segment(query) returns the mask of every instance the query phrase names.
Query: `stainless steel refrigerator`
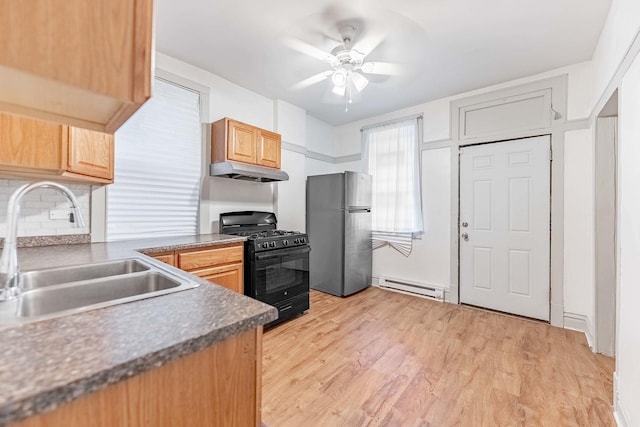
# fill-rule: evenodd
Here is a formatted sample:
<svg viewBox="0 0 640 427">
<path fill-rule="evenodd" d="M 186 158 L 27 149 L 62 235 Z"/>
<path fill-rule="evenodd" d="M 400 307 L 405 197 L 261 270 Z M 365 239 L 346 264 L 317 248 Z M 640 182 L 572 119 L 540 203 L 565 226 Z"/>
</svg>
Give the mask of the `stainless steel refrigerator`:
<svg viewBox="0 0 640 427">
<path fill-rule="evenodd" d="M 370 175 L 356 172 L 345 172 L 336 174 L 312 176 L 307 177 L 306 218 L 306 229 L 311 247 L 309 272 L 311 288 L 338 296 L 348 296 L 370 286 L 372 266 L 371 229 L 371 209 L 372 187 Z"/>
</svg>

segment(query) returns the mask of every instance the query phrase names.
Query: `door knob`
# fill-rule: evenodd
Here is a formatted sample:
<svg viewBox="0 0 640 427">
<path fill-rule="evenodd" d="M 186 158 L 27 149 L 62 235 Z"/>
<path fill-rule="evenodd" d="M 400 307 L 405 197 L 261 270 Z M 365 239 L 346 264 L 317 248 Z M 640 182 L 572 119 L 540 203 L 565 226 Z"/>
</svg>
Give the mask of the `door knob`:
<svg viewBox="0 0 640 427">
<path fill-rule="evenodd" d="M 469 240 L 469 236 L 468 233 L 462 233 L 461 238 L 462 236 L 463 240 L 467 241 Z"/>
</svg>

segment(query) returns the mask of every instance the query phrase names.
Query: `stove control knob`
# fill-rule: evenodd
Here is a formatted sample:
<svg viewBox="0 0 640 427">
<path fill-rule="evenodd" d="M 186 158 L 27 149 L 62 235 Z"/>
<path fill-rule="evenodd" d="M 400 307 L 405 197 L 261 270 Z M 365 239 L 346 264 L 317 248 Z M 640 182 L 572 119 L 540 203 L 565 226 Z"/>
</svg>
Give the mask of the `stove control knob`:
<svg viewBox="0 0 640 427">
<path fill-rule="evenodd" d="M 288 246 L 289 242 L 288 240 L 283 240 L 282 242 L 283 246 Z"/>
<path fill-rule="evenodd" d="M 276 243 L 277 242 L 274 241 L 270 242 L 270 247 L 276 247 Z"/>
<path fill-rule="evenodd" d="M 306 238 L 302 237 L 299 239 L 300 243 L 305 243 L 305 239 Z"/>
<path fill-rule="evenodd" d="M 268 248 L 269 246 L 270 245 L 266 242 L 262 244 L 263 249 L 264 248 Z"/>
</svg>

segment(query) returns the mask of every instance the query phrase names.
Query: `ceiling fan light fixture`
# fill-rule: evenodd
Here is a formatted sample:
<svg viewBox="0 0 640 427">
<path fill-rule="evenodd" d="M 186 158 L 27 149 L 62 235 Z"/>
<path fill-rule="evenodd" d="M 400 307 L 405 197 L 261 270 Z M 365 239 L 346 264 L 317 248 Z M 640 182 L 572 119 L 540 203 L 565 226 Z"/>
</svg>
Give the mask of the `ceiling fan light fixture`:
<svg viewBox="0 0 640 427">
<path fill-rule="evenodd" d="M 338 68 L 332 75 L 331 80 L 335 87 L 343 87 L 346 85 L 347 79 L 347 71 L 343 68 Z"/>
<path fill-rule="evenodd" d="M 352 48 L 349 52 L 349 58 L 351 63 L 355 65 L 358 65 L 362 63 L 365 57 L 366 56 L 362 53 Z"/>
<path fill-rule="evenodd" d="M 370 73 L 374 71 L 375 65 L 375 63 L 371 62 L 364 62 L 361 67 L 362 71 L 366 73 Z"/>
<path fill-rule="evenodd" d="M 352 81 L 357 91 L 360 92 L 367 86 L 369 82 L 368 79 L 358 72 L 352 72 L 350 75 Z"/>
<path fill-rule="evenodd" d="M 342 85 L 344 86 L 334 86 L 332 90 L 333 93 L 339 96 L 345 96 L 346 92 L 346 85 Z"/>
</svg>

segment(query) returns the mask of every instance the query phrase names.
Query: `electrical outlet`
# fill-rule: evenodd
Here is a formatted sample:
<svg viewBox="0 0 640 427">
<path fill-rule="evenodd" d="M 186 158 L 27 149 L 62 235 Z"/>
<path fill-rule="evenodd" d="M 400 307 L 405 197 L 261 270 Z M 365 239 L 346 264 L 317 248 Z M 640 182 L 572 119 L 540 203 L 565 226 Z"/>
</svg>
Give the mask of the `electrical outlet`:
<svg viewBox="0 0 640 427">
<path fill-rule="evenodd" d="M 66 209 L 59 209 L 55 210 L 50 210 L 49 213 L 49 219 L 52 220 L 65 220 L 69 221 L 70 215 L 70 210 Z"/>
</svg>

